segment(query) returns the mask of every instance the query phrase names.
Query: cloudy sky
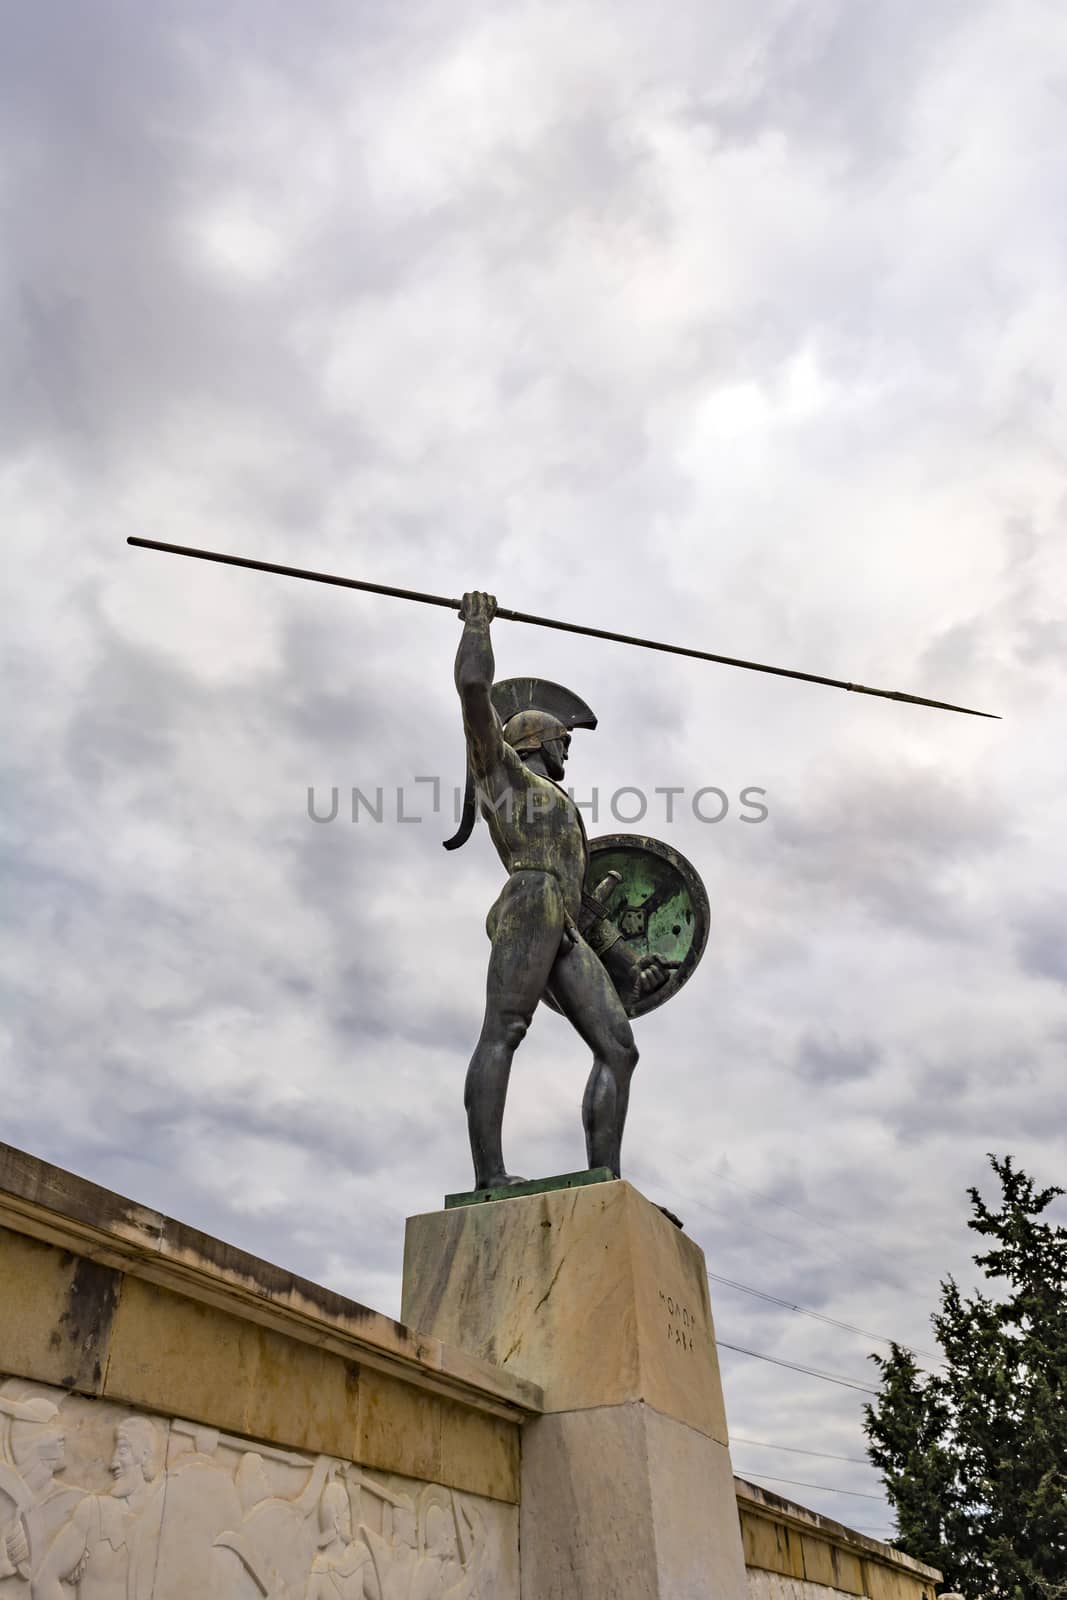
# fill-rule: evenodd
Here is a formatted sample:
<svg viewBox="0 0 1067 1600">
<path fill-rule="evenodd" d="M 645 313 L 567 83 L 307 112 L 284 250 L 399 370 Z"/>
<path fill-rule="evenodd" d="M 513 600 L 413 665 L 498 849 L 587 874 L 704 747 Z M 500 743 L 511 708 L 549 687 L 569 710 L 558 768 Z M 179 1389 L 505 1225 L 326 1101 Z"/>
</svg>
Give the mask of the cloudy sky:
<svg viewBox="0 0 1067 1600">
<path fill-rule="evenodd" d="M 454 856 L 417 774 L 460 782 L 463 746 L 450 670 L 460 626 L 444 612 L 129 550 L 131 533 L 452 594 L 483 586 L 510 606 L 979 706 L 1004 721 L 959 717 L 498 623 L 498 675 L 535 672 L 574 686 L 601 718 L 571 751 L 579 798 L 597 785 L 605 833 L 616 788 L 683 787 L 672 823 L 654 794 L 641 827 L 685 851 L 707 882 L 715 925 L 704 963 L 682 996 L 644 1020 L 625 1156 L 628 1177 L 681 1214 L 715 1274 L 928 1350 L 928 1314 L 947 1270 L 972 1283 L 965 1188 L 986 1178 L 986 1150 L 1010 1151 L 1043 1182 L 1061 1177 L 1067 1005 L 1063 696 L 1067 683 L 1067 203 L 1067 14 L 1059 0 L 703 0 L 366 6 L 337 0 L 38 4 L 8 10 L 0 59 L 1 513 L 9 606 L 5 635 L 3 1139 L 382 1308 L 398 1308 L 403 1219 L 470 1183 L 461 1083 L 480 1018 L 487 910 L 502 877 L 484 830 Z M 541 1010 L 516 1062 L 505 1136 L 512 1169 L 538 1176 L 584 1165 L 578 1107 L 588 1062 L 565 1023 Z M 737 1436 L 862 1459 L 861 1393 L 724 1350 L 727 1408 Z M 713 1283 L 721 1339 L 870 1384 L 873 1341 Z M 737 1443 L 736 1469 L 877 1494 L 869 1468 Z M 816 1508 L 876 1532 L 891 1525 L 880 1501 L 777 1485 Z M 345 821 L 351 786 L 385 791 L 387 821 Z M 714 784 L 732 800 L 721 823 L 699 822 L 688 797 Z M 343 795 L 334 824 L 308 819 L 307 786 Z M 767 821 L 745 824 L 736 797 L 748 784 L 766 789 Z M 395 821 L 396 786 L 424 821 Z"/>
</svg>

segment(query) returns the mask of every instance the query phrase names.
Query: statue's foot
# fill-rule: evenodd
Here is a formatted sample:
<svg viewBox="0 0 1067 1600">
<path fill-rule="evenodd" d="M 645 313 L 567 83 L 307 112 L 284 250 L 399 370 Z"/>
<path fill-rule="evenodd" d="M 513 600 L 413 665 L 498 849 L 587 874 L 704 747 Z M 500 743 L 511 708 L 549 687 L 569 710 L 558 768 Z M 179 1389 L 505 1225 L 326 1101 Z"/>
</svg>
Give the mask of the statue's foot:
<svg viewBox="0 0 1067 1600">
<path fill-rule="evenodd" d="M 507 1172 L 488 1176 L 488 1178 L 476 1180 L 475 1187 L 477 1191 L 519 1185 L 529 1181 L 524 1177 L 505 1173 Z"/>
<path fill-rule="evenodd" d="M 674 1213 L 665 1206 L 660 1205 L 657 1207 L 678 1229 L 683 1229 L 684 1225 L 681 1219 Z"/>
</svg>

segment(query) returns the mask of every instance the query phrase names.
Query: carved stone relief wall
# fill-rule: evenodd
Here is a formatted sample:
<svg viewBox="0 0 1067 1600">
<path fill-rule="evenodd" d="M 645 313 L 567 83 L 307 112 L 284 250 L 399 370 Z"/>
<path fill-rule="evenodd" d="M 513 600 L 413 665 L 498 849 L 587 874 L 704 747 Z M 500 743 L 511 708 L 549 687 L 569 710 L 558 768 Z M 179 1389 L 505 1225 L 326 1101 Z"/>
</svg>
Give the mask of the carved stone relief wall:
<svg viewBox="0 0 1067 1600">
<path fill-rule="evenodd" d="M 321 1455 L 315 1457 L 232 1436 L 192 1422 L 156 1417 L 18 1379 L 0 1377 L 0 1600 L 277 1600 L 518 1600 L 517 1509 L 511 1506 Z"/>
</svg>

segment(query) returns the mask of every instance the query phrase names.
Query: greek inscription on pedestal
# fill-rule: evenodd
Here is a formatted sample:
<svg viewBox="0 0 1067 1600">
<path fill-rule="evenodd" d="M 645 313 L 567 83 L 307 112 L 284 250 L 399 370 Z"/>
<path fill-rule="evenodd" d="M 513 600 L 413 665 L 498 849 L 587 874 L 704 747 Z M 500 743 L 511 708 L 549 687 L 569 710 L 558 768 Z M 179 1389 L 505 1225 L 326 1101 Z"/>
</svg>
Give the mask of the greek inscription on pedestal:
<svg viewBox="0 0 1067 1600">
<path fill-rule="evenodd" d="M 660 1288 L 659 1297 L 666 1315 L 665 1323 L 667 1340 L 683 1350 L 692 1351 L 695 1347 L 694 1341 L 697 1325 L 696 1317 L 684 1303 Z"/>
</svg>

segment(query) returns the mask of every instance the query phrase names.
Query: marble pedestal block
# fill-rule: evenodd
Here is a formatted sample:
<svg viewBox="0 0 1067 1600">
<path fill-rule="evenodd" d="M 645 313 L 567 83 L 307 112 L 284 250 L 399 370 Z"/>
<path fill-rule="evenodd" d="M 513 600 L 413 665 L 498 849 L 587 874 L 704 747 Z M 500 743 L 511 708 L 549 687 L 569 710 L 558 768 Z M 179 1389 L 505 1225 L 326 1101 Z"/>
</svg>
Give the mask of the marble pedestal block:
<svg viewBox="0 0 1067 1600">
<path fill-rule="evenodd" d="M 629 1184 L 619 1181 L 465 1207 L 410 1218 L 406 1227 L 403 1322 L 543 1386 L 546 1412 L 523 1428 L 520 1528 L 523 1600 L 744 1600 L 746 1580 L 704 1260 L 701 1250 Z"/>
</svg>

